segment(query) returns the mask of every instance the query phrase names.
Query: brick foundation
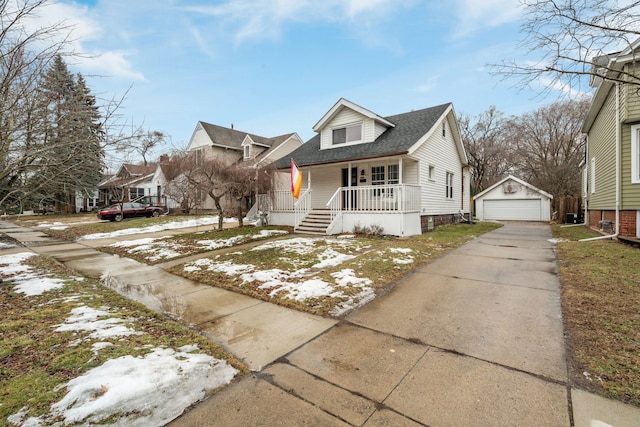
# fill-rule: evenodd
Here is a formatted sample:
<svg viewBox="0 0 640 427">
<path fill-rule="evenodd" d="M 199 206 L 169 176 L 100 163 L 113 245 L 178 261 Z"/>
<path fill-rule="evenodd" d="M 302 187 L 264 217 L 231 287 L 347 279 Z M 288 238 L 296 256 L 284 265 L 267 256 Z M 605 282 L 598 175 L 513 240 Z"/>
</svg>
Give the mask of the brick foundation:
<svg viewBox="0 0 640 427">
<path fill-rule="evenodd" d="M 619 232 L 620 236 L 635 238 L 637 232 L 636 215 L 637 215 L 635 210 L 625 210 L 619 212 L 620 217 Z M 613 229 L 615 230 L 615 211 L 611 210 L 589 210 L 588 215 L 589 220 L 588 223 L 591 228 L 600 229 L 600 221 L 611 221 L 614 225 Z"/>
<path fill-rule="evenodd" d="M 421 232 L 424 233 L 428 232 L 428 220 L 431 216 L 433 218 L 434 230 L 439 226 L 455 223 L 456 221 L 456 215 L 452 214 L 446 214 L 444 215 L 429 215 L 421 216 Z M 465 217 L 468 218 L 470 214 L 465 214 Z"/>
</svg>

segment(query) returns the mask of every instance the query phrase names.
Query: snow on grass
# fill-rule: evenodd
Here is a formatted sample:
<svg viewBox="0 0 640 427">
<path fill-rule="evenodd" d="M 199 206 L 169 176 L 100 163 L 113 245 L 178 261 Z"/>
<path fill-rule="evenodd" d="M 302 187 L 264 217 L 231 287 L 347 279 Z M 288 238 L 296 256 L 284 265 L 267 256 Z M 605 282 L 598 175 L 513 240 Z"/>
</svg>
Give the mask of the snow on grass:
<svg viewBox="0 0 640 427">
<path fill-rule="evenodd" d="M 393 254 L 397 254 L 406 256 L 403 258 L 397 257 L 393 257 L 392 260 L 395 264 L 410 264 L 414 262 L 414 259 L 412 255 L 409 255 L 414 251 L 409 248 L 390 248 L 389 251 Z"/>
<path fill-rule="evenodd" d="M 178 417 L 186 408 L 203 399 L 209 392 L 229 383 L 238 371 L 223 360 L 198 352 L 199 348 L 195 344 L 174 349 L 162 347 L 150 348 L 147 354 L 136 357 L 129 355 L 111 359 L 60 386 L 66 389 L 66 395 L 59 401 L 51 405 L 49 413 L 39 417 L 29 417 L 29 409 L 27 405 L 17 413 L 7 417 L 6 422 L 12 425 L 26 426 L 65 425 L 76 423 L 83 425 L 109 424 L 135 426 L 163 425 Z M 90 346 L 95 358 L 102 350 L 115 344 L 104 340 L 113 339 L 117 340 L 144 333 L 135 330 L 130 326 L 133 321 L 117 318 L 108 307 L 95 308 L 82 305 L 72 309 L 68 318 L 60 325 L 56 325 L 54 332 L 73 331 L 82 337 L 68 342 L 72 346 L 79 345 L 82 341 L 99 340 Z M 31 296 L 62 285 L 62 280 L 48 278 L 45 272 L 39 272 L 23 262 L 36 254 L 29 252 L 15 254 L 0 256 L 0 275 L 10 278 L 15 290 Z M 65 298 L 70 302 L 75 301 L 74 294 Z"/>
<path fill-rule="evenodd" d="M 168 260 L 194 253 L 230 247 L 242 243 L 253 240 L 262 239 L 268 237 L 289 234 L 284 230 L 260 230 L 258 233 L 235 236 L 223 239 L 206 239 L 195 241 L 195 245 L 192 243 L 186 244 L 182 243 L 178 240 L 172 240 L 168 237 L 150 238 L 146 238 L 117 242 L 110 245 L 110 247 L 123 248 L 127 248 L 128 254 L 141 254 L 147 261 L 154 262 L 160 260 Z"/>
<path fill-rule="evenodd" d="M 81 306 L 73 309 L 69 318 L 62 325 L 58 325 L 57 332 L 68 331 L 92 331 L 88 338 L 101 339 L 142 334 L 143 333 L 135 331 L 124 325 L 126 321 L 122 319 L 110 317 L 110 313 L 105 310 L 100 310 L 85 306 Z M 99 319 L 106 316 L 108 318 Z"/>
<path fill-rule="evenodd" d="M 23 252 L 14 254 L 0 256 L 0 276 L 7 277 L 14 283 L 14 291 L 22 293 L 28 296 L 40 295 L 49 290 L 60 288 L 64 286 L 64 280 L 56 278 L 48 277 L 36 271 L 30 266 L 23 262 L 36 254 L 30 252 Z"/>
<path fill-rule="evenodd" d="M 52 405 L 51 417 L 61 416 L 65 425 L 80 422 L 86 424 L 99 423 L 106 420 L 114 414 L 118 414 L 118 425 L 137 426 L 164 425 L 181 414 L 191 404 L 204 398 L 207 392 L 229 383 L 234 377 L 237 371 L 225 362 L 205 354 L 193 353 L 197 346 L 185 346 L 176 350 L 165 348 L 153 348 L 150 353 L 140 357 L 126 356 L 112 359 L 80 376 L 66 383 L 67 394 L 63 399 Z"/>
<path fill-rule="evenodd" d="M 269 297 L 287 299 L 313 304 L 313 300 L 317 300 L 327 297 L 336 299 L 337 304 L 330 314 L 338 315 L 364 304 L 375 297 L 372 280 L 365 278 L 359 278 L 352 269 L 346 269 L 330 274 L 334 281 L 330 282 L 315 276 L 317 271 L 330 267 L 336 267 L 356 256 L 338 251 L 335 247 L 352 250 L 359 248 L 353 241 L 340 240 L 328 238 L 305 238 L 301 237 L 267 242 L 251 249 L 253 251 L 260 251 L 270 249 L 280 249 L 293 254 L 305 255 L 314 252 L 318 262 L 311 267 L 288 271 L 280 269 L 259 269 L 251 264 L 237 264 L 230 260 L 220 260 L 205 258 L 185 264 L 183 268 L 186 272 L 211 271 L 223 273 L 229 276 L 236 276 L 245 284 L 259 283 L 258 289 L 269 290 Z M 296 259 L 288 258 L 291 264 L 297 264 Z M 331 246 L 323 249 L 322 243 Z"/>
<path fill-rule="evenodd" d="M 107 233 L 99 233 L 89 234 L 82 237 L 78 240 L 91 240 L 108 238 L 147 233 L 160 232 L 158 231 L 170 230 L 216 224 L 218 223 L 218 216 L 208 216 L 184 220 L 165 222 L 145 227 L 133 228 L 129 228 Z M 225 222 L 236 222 L 232 219 L 225 219 Z"/>
</svg>

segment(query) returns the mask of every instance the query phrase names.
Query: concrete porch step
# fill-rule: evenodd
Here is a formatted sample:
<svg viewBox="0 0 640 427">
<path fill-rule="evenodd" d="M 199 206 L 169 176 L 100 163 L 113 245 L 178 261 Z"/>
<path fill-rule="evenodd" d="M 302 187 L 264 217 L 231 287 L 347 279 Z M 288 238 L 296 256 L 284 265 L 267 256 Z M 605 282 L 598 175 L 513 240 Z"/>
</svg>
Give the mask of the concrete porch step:
<svg viewBox="0 0 640 427">
<path fill-rule="evenodd" d="M 316 211 L 312 211 L 305 217 L 298 227 L 294 231 L 302 233 L 311 234 L 326 235 L 329 226 L 331 222 L 331 217 L 329 212 Z"/>
</svg>

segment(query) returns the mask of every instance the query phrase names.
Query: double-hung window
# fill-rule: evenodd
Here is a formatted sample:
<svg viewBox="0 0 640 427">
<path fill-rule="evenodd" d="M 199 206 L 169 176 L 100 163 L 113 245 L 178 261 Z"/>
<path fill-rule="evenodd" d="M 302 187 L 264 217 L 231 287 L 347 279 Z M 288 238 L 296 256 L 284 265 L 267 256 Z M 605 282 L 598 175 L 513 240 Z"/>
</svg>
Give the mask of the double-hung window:
<svg viewBox="0 0 640 427">
<path fill-rule="evenodd" d="M 145 191 L 144 188 L 130 188 L 129 191 L 129 200 L 133 201 L 137 201 L 142 198 L 143 198 L 145 194 L 144 195 Z"/>
<path fill-rule="evenodd" d="M 332 129 L 332 145 L 361 141 L 362 139 L 362 123 L 357 123 L 359 124 L 354 124 L 343 127 Z"/>
<path fill-rule="evenodd" d="M 454 174 L 450 172 L 446 172 L 446 198 L 451 199 L 453 198 L 453 180 Z"/>
<path fill-rule="evenodd" d="M 631 126 L 631 153 L 632 157 L 631 164 L 631 183 L 640 183 L 640 124 Z"/>
</svg>

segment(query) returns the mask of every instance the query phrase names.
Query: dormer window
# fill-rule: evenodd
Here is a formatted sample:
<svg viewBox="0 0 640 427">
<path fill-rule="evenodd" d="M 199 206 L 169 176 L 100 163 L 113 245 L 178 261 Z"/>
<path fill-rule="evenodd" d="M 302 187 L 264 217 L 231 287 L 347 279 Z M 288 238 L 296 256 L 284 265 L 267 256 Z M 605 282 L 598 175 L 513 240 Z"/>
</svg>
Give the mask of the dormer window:
<svg viewBox="0 0 640 427">
<path fill-rule="evenodd" d="M 250 152 L 251 146 L 249 145 L 245 145 L 244 148 L 244 158 L 245 160 L 250 158 Z"/>
<path fill-rule="evenodd" d="M 341 144 L 362 141 L 362 122 L 357 124 L 349 125 L 344 127 L 336 128 L 332 129 L 332 145 Z"/>
</svg>

